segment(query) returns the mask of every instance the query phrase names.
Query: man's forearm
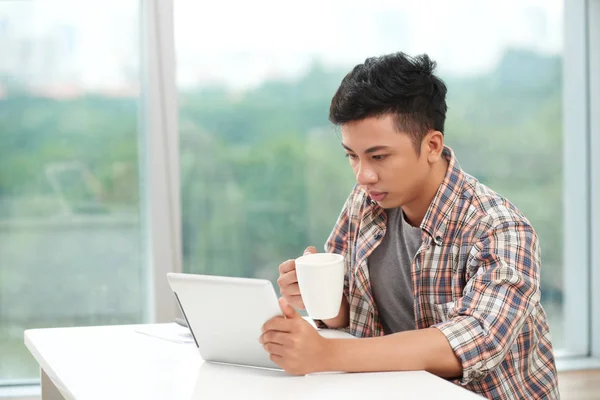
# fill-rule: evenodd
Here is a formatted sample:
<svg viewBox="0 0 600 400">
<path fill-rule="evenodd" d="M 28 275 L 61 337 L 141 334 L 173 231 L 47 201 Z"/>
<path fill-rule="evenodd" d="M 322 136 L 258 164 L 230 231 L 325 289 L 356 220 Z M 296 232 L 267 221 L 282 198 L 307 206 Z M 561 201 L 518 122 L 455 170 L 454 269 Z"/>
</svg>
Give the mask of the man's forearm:
<svg viewBox="0 0 600 400">
<path fill-rule="evenodd" d="M 462 376 L 462 365 L 455 355 L 444 334 L 434 327 L 421 330 L 406 331 L 382 337 L 354 339 L 327 339 L 331 341 L 323 369 L 333 371 L 360 372 L 388 371 L 424 370 L 445 378 L 454 378 Z"/>
<path fill-rule="evenodd" d="M 332 319 L 322 320 L 322 322 L 326 324 L 329 328 L 336 329 L 347 327 L 349 324 L 349 306 L 346 297 L 342 295 L 342 301 L 340 306 L 340 310 L 338 316 Z"/>
</svg>

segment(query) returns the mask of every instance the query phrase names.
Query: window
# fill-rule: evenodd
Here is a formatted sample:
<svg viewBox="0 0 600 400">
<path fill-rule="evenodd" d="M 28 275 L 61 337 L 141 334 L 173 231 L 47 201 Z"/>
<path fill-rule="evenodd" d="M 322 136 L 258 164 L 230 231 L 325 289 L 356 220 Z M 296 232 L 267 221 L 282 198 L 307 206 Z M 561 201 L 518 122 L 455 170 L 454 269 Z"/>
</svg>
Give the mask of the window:
<svg viewBox="0 0 600 400">
<path fill-rule="evenodd" d="M 279 262 L 297 256 L 309 243 L 321 248 L 354 181 L 339 144 L 339 137 L 327 121 L 328 104 L 344 73 L 367 57 L 400 50 L 412 54 L 426 52 L 439 63 L 438 71 L 449 87 L 446 141 L 455 151 L 463 169 L 515 203 L 531 221 L 542 240 L 542 300 L 549 317 L 554 347 L 563 347 L 563 232 L 562 101 L 563 3 L 557 0 L 512 2 L 440 1 L 417 2 L 377 0 L 358 10 L 342 1 L 304 2 L 291 11 L 289 5 L 269 0 L 246 2 L 232 0 L 208 3 L 180 0 L 175 5 L 175 29 L 178 66 L 177 77 L 180 105 L 180 132 L 183 268 L 189 272 L 266 278 L 275 281 Z"/>
<path fill-rule="evenodd" d="M 142 230 L 140 176 L 143 166 L 138 148 L 143 135 L 139 127 L 139 5 L 137 1 L 113 1 L 98 3 L 56 0 L 46 2 L 0 1 L 0 185 L 0 359 L 0 384 L 39 378 L 39 368 L 23 344 L 23 331 L 30 328 L 131 323 L 141 322 L 146 318 L 148 289 Z"/>
<path fill-rule="evenodd" d="M 593 251 L 598 241 L 598 162 L 593 155 L 599 151 L 597 106 L 600 98 L 597 72 L 600 1 L 529 0 L 518 2 L 459 0 L 455 2 L 375 0 L 359 10 L 340 0 L 303 2 L 294 9 L 273 0 L 205 2 L 176 1 L 174 27 L 170 18 L 174 1 L 109 1 L 96 6 L 71 0 L 40 1 L 0 1 L 0 385 L 37 379 L 39 370 L 23 345 L 23 330 L 37 327 L 134 323 L 150 320 L 169 321 L 177 307 L 163 277 L 165 271 L 179 271 L 179 198 L 180 194 L 184 272 L 267 278 L 275 282 L 279 262 L 298 255 L 309 243 L 321 248 L 355 179 L 339 145 L 339 133 L 326 121 L 330 99 L 346 71 L 367 57 L 400 50 L 412 54 L 427 52 L 439 63 L 438 72 L 449 86 L 446 138 L 464 169 L 515 203 L 532 222 L 542 240 L 542 294 L 558 355 L 599 355 L 600 298 L 594 288 L 600 287 L 599 258 Z M 177 71 L 173 70 L 173 32 L 177 51 Z M 179 98 L 179 118 L 172 118 Z"/>
</svg>

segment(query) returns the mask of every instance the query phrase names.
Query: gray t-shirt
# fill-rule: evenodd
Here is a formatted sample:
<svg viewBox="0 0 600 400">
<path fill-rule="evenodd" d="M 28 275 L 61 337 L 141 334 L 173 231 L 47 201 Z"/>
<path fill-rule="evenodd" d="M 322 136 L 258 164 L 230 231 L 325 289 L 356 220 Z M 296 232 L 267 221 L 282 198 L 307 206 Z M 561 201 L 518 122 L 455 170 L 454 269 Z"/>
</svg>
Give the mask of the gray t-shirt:
<svg viewBox="0 0 600 400">
<path fill-rule="evenodd" d="M 415 330 L 414 304 L 411 269 L 412 262 L 422 242 L 421 236 L 422 232 L 420 227 L 412 227 L 405 219 L 401 208 L 386 209 L 388 220 L 386 233 L 382 241 L 367 259 L 372 291 L 385 334 L 389 334 L 407 330 Z"/>
</svg>

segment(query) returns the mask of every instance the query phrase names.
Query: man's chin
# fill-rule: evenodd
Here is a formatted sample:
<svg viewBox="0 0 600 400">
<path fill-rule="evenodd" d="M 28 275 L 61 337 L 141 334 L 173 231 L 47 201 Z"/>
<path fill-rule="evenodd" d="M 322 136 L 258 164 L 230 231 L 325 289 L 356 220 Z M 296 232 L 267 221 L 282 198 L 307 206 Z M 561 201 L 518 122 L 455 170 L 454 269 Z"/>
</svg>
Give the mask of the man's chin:
<svg viewBox="0 0 600 400">
<path fill-rule="evenodd" d="M 381 207 L 385 209 L 391 209 L 400 207 L 401 205 L 398 201 L 391 198 L 389 198 L 389 194 L 386 198 L 381 201 L 378 201 L 377 204 Z"/>
</svg>

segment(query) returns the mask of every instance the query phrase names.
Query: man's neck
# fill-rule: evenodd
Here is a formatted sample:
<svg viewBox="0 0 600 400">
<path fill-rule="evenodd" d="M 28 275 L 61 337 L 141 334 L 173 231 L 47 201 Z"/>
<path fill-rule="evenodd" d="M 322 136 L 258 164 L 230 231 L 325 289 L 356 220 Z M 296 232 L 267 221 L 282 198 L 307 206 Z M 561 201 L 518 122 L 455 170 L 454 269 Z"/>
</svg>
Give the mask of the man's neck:
<svg viewBox="0 0 600 400">
<path fill-rule="evenodd" d="M 420 226 L 427 211 L 446 175 L 448 165 L 448 161 L 443 157 L 435 167 L 430 178 L 425 185 L 424 189 L 419 196 L 409 203 L 401 206 L 407 222 L 414 227 Z"/>
</svg>

